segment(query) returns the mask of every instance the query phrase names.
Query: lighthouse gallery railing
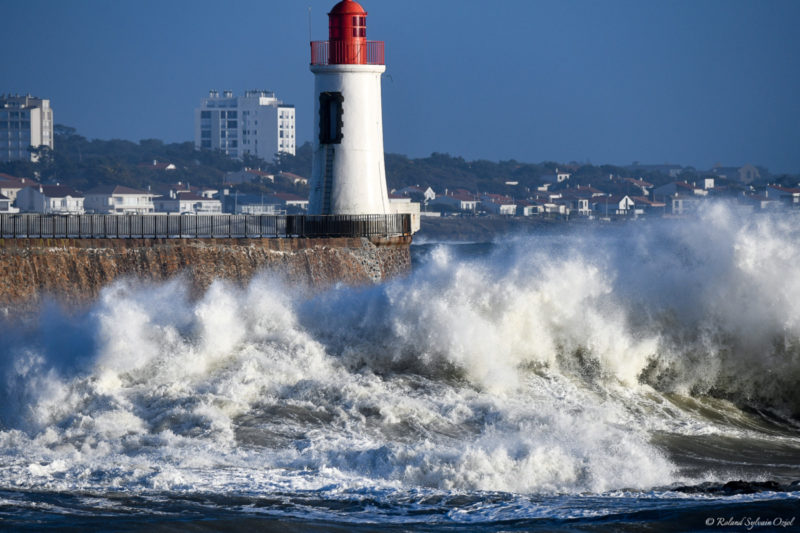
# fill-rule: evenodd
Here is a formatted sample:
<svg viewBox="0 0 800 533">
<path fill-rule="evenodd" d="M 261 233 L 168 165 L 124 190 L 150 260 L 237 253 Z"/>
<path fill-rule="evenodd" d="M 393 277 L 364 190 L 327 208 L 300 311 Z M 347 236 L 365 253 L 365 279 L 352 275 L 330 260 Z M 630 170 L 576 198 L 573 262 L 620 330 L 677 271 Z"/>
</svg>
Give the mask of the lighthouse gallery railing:
<svg viewBox="0 0 800 533">
<path fill-rule="evenodd" d="M 70 239 L 95 238 L 147 239 L 152 238 L 287 238 L 330 237 L 391 237 L 411 234 L 411 222 L 409 214 L 375 215 L 54 215 L 32 214 L 1 214 L 0 219 L 0 238 L 66 238 Z"/>
<path fill-rule="evenodd" d="M 378 65 L 385 65 L 385 45 L 384 41 L 347 42 L 342 41 L 311 41 L 311 65 L 323 65 L 338 64 L 337 60 L 331 61 L 331 58 L 358 58 L 355 64 Z"/>
</svg>

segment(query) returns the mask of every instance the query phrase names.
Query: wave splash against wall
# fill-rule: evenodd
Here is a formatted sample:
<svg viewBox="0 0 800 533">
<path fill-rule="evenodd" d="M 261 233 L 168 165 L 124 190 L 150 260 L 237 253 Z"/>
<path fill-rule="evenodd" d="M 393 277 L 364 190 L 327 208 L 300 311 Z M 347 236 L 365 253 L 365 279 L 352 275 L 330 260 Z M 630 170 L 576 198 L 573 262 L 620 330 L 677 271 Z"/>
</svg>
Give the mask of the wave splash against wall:
<svg viewBox="0 0 800 533">
<path fill-rule="evenodd" d="M 296 501 L 299 512 L 330 516 L 346 506 L 326 506 L 329 501 L 363 502 L 365 520 L 387 512 L 407 521 L 410 510 L 425 508 L 438 517 L 453 498 L 447 517 L 495 520 L 534 516 L 578 516 L 624 505 L 630 490 L 636 506 L 677 497 L 665 487 L 740 479 L 785 481 L 796 474 L 800 445 L 792 419 L 800 410 L 796 386 L 800 376 L 800 234 L 794 221 L 765 217 L 743 221 L 722 206 L 697 221 L 607 228 L 593 233 L 517 237 L 463 254 L 464 247 L 425 245 L 419 267 L 408 277 L 362 288 L 336 287 L 310 294 L 263 275 L 244 287 L 217 281 L 197 300 L 184 283 L 111 285 L 88 311 L 76 317 L 45 308 L 38 323 L 5 331 L 0 350 L 2 389 L 0 400 L 0 485 L 24 490 L 87 491 L 93 495 L 122 490 L 155 499 L 198 493 Z M 542 506 L 538 497 L 503 496 L 513 494 L 575 495 L 568 505 Z"/>
</svg>

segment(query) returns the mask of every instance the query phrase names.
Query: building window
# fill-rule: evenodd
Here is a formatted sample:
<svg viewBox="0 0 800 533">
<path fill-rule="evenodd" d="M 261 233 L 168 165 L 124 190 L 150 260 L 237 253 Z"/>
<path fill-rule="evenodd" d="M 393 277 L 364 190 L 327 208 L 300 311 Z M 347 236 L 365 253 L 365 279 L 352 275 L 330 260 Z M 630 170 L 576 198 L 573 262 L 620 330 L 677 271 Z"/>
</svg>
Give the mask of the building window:
<svg viewBox="0 0 800 533">
<path fill-rule="evenodd" d="M 342 131 L 343 123 L 342 119 L 343 113 L 343 96 L 341 92 L 322 92 L 319 97 L 320 101 L 320 125 L 319 140 L 321 144 L 340 144 L 343 137 Z"/>
<path fill-rule="evenodd" d="M 202 130 L 201 133 L 201 138 L 204 139 L 210 139 L 211 137 L 211 130 Z"/>
<path fill-rule="evenodd" d="M 209 111 L 201 111 L 201 119 L 210 119 L 211 117 L 211 112 Z"/>
</svg>

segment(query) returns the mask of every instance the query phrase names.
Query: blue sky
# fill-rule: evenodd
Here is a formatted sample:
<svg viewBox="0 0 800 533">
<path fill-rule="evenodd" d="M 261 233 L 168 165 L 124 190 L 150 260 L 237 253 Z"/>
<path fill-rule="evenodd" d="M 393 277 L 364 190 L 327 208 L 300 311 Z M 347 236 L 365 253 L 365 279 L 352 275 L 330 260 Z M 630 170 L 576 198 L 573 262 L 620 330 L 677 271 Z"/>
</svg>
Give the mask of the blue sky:
<svg viewBox="0 0 800 533">
<path fill-rule="evenodd" d="M 385 149 L 415 157 L 441 151 L 471 159 L 608 163 L 669 162 L 707 168 L 714 164 L 763 164 L 775 172 L 800 172 L 800 1 L 793 0 L 603 0 L 496 0 L 492 2 L 472 0 L 364 0 L 370 39 L 386 41 L 387 74 L 383 84 Z M 2 8 L 4 23 L 0 38 L 0 92 L 29 93 L 51 99 L 57 123 L 69 124 L 89 138 L 192 140 L 193 110 L 208 90 L 268 89 L 297 107 L 299 142 L 311 139 L 313 78 L 308 69 L 309 6 L 312 10 L 312 31 L 315 41 L 327 38 L 327 13 L 335 1 L 209 0 L 28 0 L 20 2 L 4 1 Z"/>
</svg>

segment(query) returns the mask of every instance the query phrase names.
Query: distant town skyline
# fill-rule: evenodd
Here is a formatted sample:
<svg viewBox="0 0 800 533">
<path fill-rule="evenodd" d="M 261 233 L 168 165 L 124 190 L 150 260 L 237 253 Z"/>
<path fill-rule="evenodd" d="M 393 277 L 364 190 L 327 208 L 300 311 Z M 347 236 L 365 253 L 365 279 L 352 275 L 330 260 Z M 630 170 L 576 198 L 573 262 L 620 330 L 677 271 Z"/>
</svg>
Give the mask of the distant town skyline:
<svg viewBox="0 0 800 533">
<path fill-rule="evenodd" d="M 777 173 L 800 173 L 800 70 L 798 66 L 800 2 L 727 0 L 652 2 L 613 0 L 604 2 L 507 0 L 490 3 L 467 0 L 389 2 L 366 0 L 368 39 L 386 41 L 386 74 L 383 84 L 385 151 L 418 157 L 441 151 L 471 159 L 608 163 L 626 166 L 635 160 L 650 163 L 678 163 L 704 169 L 719 161 L 726 165 L 760 164 Z M 159 2 L 148 0 L 62 2 L 51 0 L 6 3 L 0 43 L 6 52 L 0 59 L 0 93 L 28 93 L 51 100 L 55 123 L 70 125 L 89 138 L 162 139 L 168 142 L 193 140 L 194 110 L 210 90 L 269 90 L 286 103 L 297 106 L 297 145 L 311 138 L 313 77 L 309 70 L 309 40 L 327 38 L 327 14 L 335 1 L 282 2 L 243 0 L 221 5 L 207 0 Z"/>
</svg>

